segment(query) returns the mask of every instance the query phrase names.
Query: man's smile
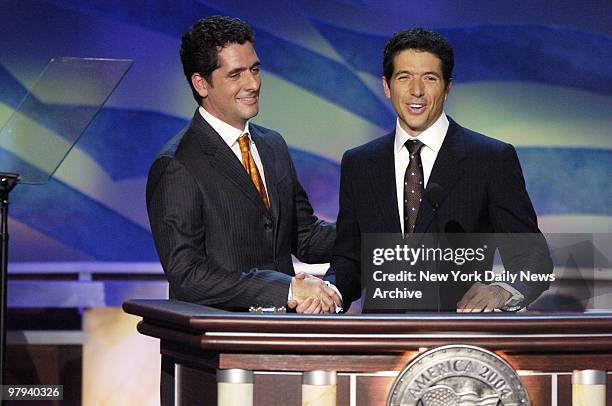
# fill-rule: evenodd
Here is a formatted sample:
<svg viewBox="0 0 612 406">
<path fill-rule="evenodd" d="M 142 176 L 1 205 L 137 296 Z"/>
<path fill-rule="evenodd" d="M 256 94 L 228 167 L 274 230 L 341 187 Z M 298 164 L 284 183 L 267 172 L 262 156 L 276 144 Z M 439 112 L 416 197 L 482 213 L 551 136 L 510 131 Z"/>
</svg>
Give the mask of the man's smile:
<svg viewBox="0 0 612 406">
<path fill-rule="evenodd" d="M 258 103 L 258 96 L 254 95 L 256 96 L 237 97 L 237 100 L 242 103 L 244 104 L 251 105 Z"/>
<path fill-rule="evenodd" d="M 427 105 L 426 103 L 409 103 L 407 104 L 409 112 L 412 114 L 418 115 L 423 113 L 426 109 Z"/>
</svg>

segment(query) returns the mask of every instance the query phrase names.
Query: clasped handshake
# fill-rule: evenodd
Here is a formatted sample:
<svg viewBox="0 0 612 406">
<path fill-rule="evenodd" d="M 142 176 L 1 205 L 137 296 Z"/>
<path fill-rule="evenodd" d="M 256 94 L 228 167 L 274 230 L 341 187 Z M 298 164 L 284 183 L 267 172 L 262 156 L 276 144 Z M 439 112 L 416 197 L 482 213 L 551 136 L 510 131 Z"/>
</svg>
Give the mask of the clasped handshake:
<svg viewBox="0 0 612 406">
<path fill-rule="evenodd" d="M 288 303 L 288 307 L 301 314 L 323 314 L 336 313 L 336 309 L 342 308 L 342 300 L 336 291 L 322 280 L 314 276 L 303 273 L 298 273 L 292 280 L 291 284 L 292 298 Z"/>
<path fill-rule="evenodd" d="M 288 303 L 288 307 L 295 310 L 299 314 L 331 314 L 336 313 L 338 309 L 342 308 L 343 302 L 336 290 L 317 277 L 303 273 L 299 273 L 292 280 L 291 286 L 292 298 Z M 484 283 L 477 282 L 465 293 L 463 297 L 457 304 L 457 312 L 491 312 L 502 307 L 510 298 L 511 294 L 500 286 L 482 284 Z"/>
</svg>

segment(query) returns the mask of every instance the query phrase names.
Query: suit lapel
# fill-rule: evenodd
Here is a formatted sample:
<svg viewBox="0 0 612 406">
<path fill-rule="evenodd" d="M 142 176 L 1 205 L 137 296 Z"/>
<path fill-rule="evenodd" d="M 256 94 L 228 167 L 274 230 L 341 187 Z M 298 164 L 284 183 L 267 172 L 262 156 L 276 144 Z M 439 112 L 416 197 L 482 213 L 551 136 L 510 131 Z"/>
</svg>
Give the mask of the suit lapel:
<svg viewBox="0 0 612 406">
<path fill-rule="evenodd" d="M 250 131 L 257 148 L 264 170 L 265 182 L 270 205 L 270 214 L 266 210 L 266 215 L 271 215 L 273 223 L 273 231 L 274 253 L 275 257 L 278 249 L 278 235 L 280 224 L 280 203 L 277 185 L 278 179 L 276 168 L 277 168 L 276 159 L 273 149 L 268 143 L 266 138 L 257 132 L 254 126 L 250 126 Z"/>
<path fill-rule="evenodd" d="M 234 153 L 221 137 L 204 119 L 197 110 L 191 123 L 198 136 L 197 138 L 204 154 L 211 156 L 210 163 L 214 170 L 218 173 L 225 177 L 239 189 L 252 202 L 266 212 L 265 208 L 257 190 L 253 182 Z"/>
<path fill-rule="evenodd" d="M 256 147 L 263 166 L 266 188 L 270 205 L 270 210 L 275 222 L 277 222 L 279 217 L 278 213 L 279 209 L 278 193 L 276 185 L 278 178 L 276 175 L 276 159 L 272 149 L 264 137 L 251 125 L 250 128 L 250 132 Z M 274 230 L 276 230 L 278 224 L 275 224 Z M 262 202 L 262 208 L 264 207 Z"/>
<path fill-rule="evenodd" d="M 449 127 L 443 143 L 437 156 L 428 181 L 428 185 L 434 183 L 441 185 L 443 192 L 442 206 L 445 199 L 457 181 L 464 174 L 459 163 L 465 156 L 466 152 L 461 127 L 449 117 Z M 434 211 L 432 205 L 425 199 L 422 200 L 416 222 L 415 233 L 420 233 L 427 232 L 434 217 Z M 445 230 L 439 230 L 441 233 Z"/>
<path fill-rule="evenodd" d="M 385 231 L 393 233 L 401 233 L 401 228 L 397 204 L 397 198 L 395 174 L 394 151 L 393 152 L 395 135 L 393 131 L 392 133 L 386 135 L 380 144 L 377 145 L 370 158 L 373 164 L 370 168 L 370 182 L 373 189 L 375 198 L 379 206 L 379 212 L 381 216 Z"/>
</svg>

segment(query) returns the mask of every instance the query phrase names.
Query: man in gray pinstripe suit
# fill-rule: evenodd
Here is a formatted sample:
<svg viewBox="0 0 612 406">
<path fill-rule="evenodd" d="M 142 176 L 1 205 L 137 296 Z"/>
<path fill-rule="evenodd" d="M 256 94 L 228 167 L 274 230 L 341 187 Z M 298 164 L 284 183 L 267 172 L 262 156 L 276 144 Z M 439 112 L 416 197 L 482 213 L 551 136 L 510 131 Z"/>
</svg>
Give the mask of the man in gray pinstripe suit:
<svg viewBox="0 0 612 406">
<path fill-rule="evenodd" d="M 147 207 L 154 240 L 163 267 L 170 284 L 171 296 L 180 300 L 232 310 L 244 310 L 254 305 L 277 306 L 295 306 L 315 312 L 332 311 L 340 300 L 336 293 L 320 280 L 302 275 L 295 276 L 291 254 L 306 263 L 322 263 L 330 261 L 336 226 L 317 219 L 296 174 L 286 143 L 278 133 L 249 122 L 258 112 L 258 98 L 260 87 L 260 63 L 255 52 L 253 33 L 248 25 L 238 19 L 216 16 L 200 20 L 182 37 L 181 58 L 185 74 L 199 106 L 188 128 L 172 140 L 154 162 L 150 170 L 147 185 Z M 247 173 L 250 169 L 245 160 L 249 161 L 257 179 Z"/>
</svg>

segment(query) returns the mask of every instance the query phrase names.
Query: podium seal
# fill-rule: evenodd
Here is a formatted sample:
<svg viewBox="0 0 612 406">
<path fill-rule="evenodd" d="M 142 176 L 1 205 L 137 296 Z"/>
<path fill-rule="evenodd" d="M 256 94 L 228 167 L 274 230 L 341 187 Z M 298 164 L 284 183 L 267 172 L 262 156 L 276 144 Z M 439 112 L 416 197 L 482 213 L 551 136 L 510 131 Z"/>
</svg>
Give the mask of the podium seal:
<svg viewBox="0 0 612 406">
<path fill-rule="evenodd" d="M 504 360 L 492 352 L 475 346 L 465 345 L 446 345 L 429 350 L 412 360 L 398 375 L 389 393 L 387 406 L 527 406 L 531 406 L 526 392 L 515 370 Z"/>
</svg>

